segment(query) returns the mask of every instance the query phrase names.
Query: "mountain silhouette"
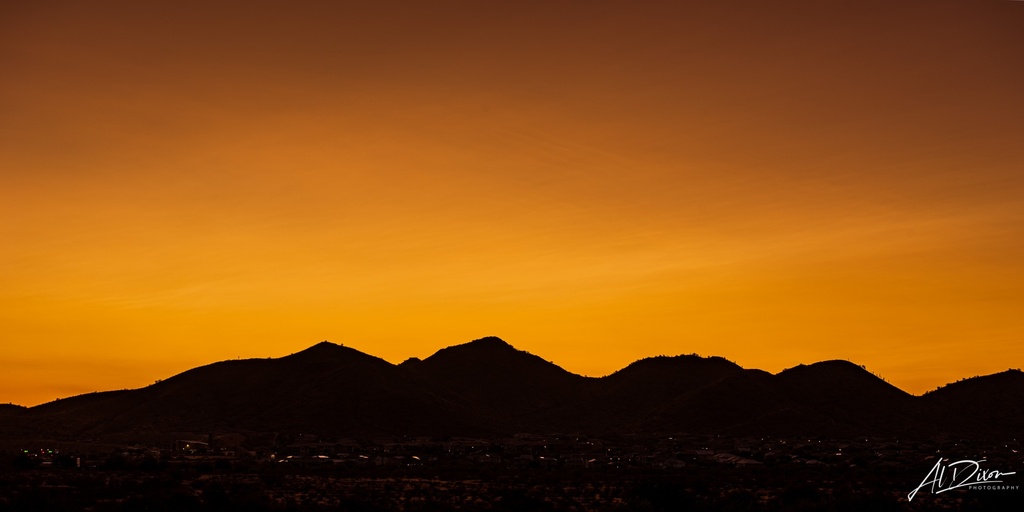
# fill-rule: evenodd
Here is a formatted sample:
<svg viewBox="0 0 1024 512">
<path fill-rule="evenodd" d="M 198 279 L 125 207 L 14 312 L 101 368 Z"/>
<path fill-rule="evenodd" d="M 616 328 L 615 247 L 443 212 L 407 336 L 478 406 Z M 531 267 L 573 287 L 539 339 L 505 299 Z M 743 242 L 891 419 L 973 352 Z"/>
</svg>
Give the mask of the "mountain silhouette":
<svg viewBox="0 0 1024 512">
<path fill-rule="evenodd" d="M 444 348 L 412 367 L 411 369 L 477 409 L 483 415 L 512 429 L 557 429 L 563 424 L 566 404 L 579 395 L 587 378 L 573 374 L 556 365 L 528 352 L 518 350 L 497 337 L 487 337 L 464 344 Z"/>
<path fill-rule="evenodd" d="M 775 379 L 782 388 L 783 394 L 800 406 L 804 415 L 814 418 L 809 424 L 826 426 L 831 434 L 861 435 L 882 430 L 905 432 L 910 430 L 924 428 L 927 423 L 915 420 L 913 396 L 891 385 L 860 366 L 844 360 L 832 360 L 790 368 L 776 375 Z"/>
<path fill-rule="evenodd" d="M 383 360 L 346 347 L 324 342 L 298 353 L 277 359 L 258 359 L 225 361 L 193 369 L 138 390 L 84 396 L 49 403 L 30 409 L 26 416 L 64 435 L 89 437 L 114 433 L 137 433 L 179 431 L 200 432 L 230 430 L 261 432 L 314 432 L 326 434 L 371 433 L 396 433 L 443 434 L 453 428 L 461 432 L 487 432 L 480 422 L 421 378 Z"/>
<path fill-rule="evenodd" d="M 959 381 L 919 397 L 908 394 L 849 361 L 828 361 L 794 367 L 776 374 L 741 367 L 723 358 L 691 355 L 647 357 L 603 378 L 582 377 L 492 336 L 442 349 L 424 360 L 411 358 L 398 366 L 348 347 L 326 342 L 278 359 L 231 360 L 201 366 L 140 389 L 89 393 L 28 408 L 0 404 L 0 438 L 31 438 L 129 440 L 221 432 L 274 433 L 310 433 L 332 436 L 421 435 L 438 436 L 573 432 L 611 434 L 705 433 L 739 435 L 903 436 L 944 434 L 991 438 L 1014 434 L 1024 428 L 1024 374 L 1017 370 Z"/>
<path fill-rule="evenodd" d="M 969 433 L 977 429 L 977 423 L 989 423 L 993 429 L 1000 428 L 1004 430 L 1006 435 L 1018 436 L 1024 429 L 1024 373 L 1019 369 L 1011 369 L 996 374 L 974 377 L 952 383 L 925 394 L 921 399 L 924 405 L 937 421 L 941 421 L 945 430 L 956 433 Z"/>
<path fill-rule="evenodd" d="M 608 376 L 597 380 L 594 391 L 590 396 L 579 404 L 577 415 L 587 419 L 586 426 L 591 430 L 612 432 L 625 431 L 661 430 L 657 420 L 659 412 L 675 402 L 702 393 L 717 382 L 744 371 L 737 365 L 720 357 L 704 358 L 693 355 L 681 355 L 672 357 L 660 356 L 639 360 Z"/>
</svg>

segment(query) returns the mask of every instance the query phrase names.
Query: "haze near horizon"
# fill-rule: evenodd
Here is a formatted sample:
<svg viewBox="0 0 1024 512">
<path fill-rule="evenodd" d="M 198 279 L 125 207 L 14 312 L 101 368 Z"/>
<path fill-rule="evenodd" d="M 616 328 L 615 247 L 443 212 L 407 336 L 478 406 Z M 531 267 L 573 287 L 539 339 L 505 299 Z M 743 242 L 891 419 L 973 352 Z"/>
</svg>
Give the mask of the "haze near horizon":
<svg viewBox="0 0 1024 512">
<path fill-rule="evenodd" d="M 1024 334 L 1024 95 L 1024 3 L 936 1 L 561 3 L 402 2 L 370 5 L 340 2 L 141 5 L 133 2 L 57 3 L 0 6 L 0 316 L 0 401 L 29 405 L 96 390 L 140 387 L 195 366 L 222 359 L 282 356 L 328 338 L 395 363 L 493 333 L 580 375 L 602 376 L 645 356 L 699 353 L 770 371 L 828 359 L 854 360 L 915 395 L 957 379 L 1021 366 Z"/>
</svg>

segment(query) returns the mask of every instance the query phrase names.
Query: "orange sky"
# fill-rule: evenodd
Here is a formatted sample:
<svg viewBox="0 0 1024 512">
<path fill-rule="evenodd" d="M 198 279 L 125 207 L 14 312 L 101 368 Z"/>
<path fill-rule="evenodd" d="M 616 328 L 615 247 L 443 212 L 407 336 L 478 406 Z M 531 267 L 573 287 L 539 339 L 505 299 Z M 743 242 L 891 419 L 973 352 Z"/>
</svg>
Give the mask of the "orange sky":
<svg viewBox="0 0 1024 512">
<path fill-rule="evenodd" d="M 1007 1 L 888 0 L 873 2 L 359 2 L 169 2 L 34 2 L 0 5 L 0 402 L 35 404 L 88 391 L 137 387 L 217 359 L 282 356 L 326 339 L 396 362 L 490 334 L 581 374 L 602 376 L 644 356 L 697 352 L 772 371 L 824 359 L 851 359 L 915 394 L 956 379 L 1022 366 L 1024 347 L 1024 3 Z"/>
</svg>

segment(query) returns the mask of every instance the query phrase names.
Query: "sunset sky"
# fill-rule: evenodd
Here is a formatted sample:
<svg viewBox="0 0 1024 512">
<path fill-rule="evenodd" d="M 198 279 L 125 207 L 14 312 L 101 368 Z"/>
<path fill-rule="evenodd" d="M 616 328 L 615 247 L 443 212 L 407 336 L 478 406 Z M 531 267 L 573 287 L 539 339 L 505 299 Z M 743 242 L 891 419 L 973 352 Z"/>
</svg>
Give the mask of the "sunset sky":
<svg viewBox="0 0 1024 512">
<path fill-rule="evenodd" d="M 4 2 L 0 7 L 0 401 L 31 405 L 90 391 L 140 387 L 196 366 L 224 359 L 283 356 L 327 339 L 396 362 L 492 334 L 576 373 L 600 377 L 645 356 L 700 353 L 771 371 L 826 359 L 850 359 L 912 393 L 1024 363 L 1024 1 L 808 1 L 540 2 L 205 2 Z"/>
</svg>

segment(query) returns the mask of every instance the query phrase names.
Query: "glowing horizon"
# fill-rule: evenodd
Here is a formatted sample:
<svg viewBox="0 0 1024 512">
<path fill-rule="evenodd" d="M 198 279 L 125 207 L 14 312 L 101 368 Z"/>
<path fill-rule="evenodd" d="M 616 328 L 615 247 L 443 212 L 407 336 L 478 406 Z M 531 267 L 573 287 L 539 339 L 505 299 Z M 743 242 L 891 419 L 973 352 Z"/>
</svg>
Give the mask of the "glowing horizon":
<svg viewBox="0 0 1024 512">
<path fill-rule="evenodd" d="M 1024 153 L 1023 3 L 915 2 L 650 3 L 645 5 L 451 2 L 366 5 L 333 2 L 149 6 L 126 2 L 5 7 L 0 26 L 0 263 L 0 401 L 32 405 L 84 392 L 140 387 L 196 366 L 238 357 L 278 357 L 327 339 L 394 362 L 492 334 L 579 375 L 601 376 L 648 356 L 699 353 L 770 371 L 831 359 L 850 359 L 914 395 L 962 378 L 1016 368 L 1024 358 Z"/>
</svg>

